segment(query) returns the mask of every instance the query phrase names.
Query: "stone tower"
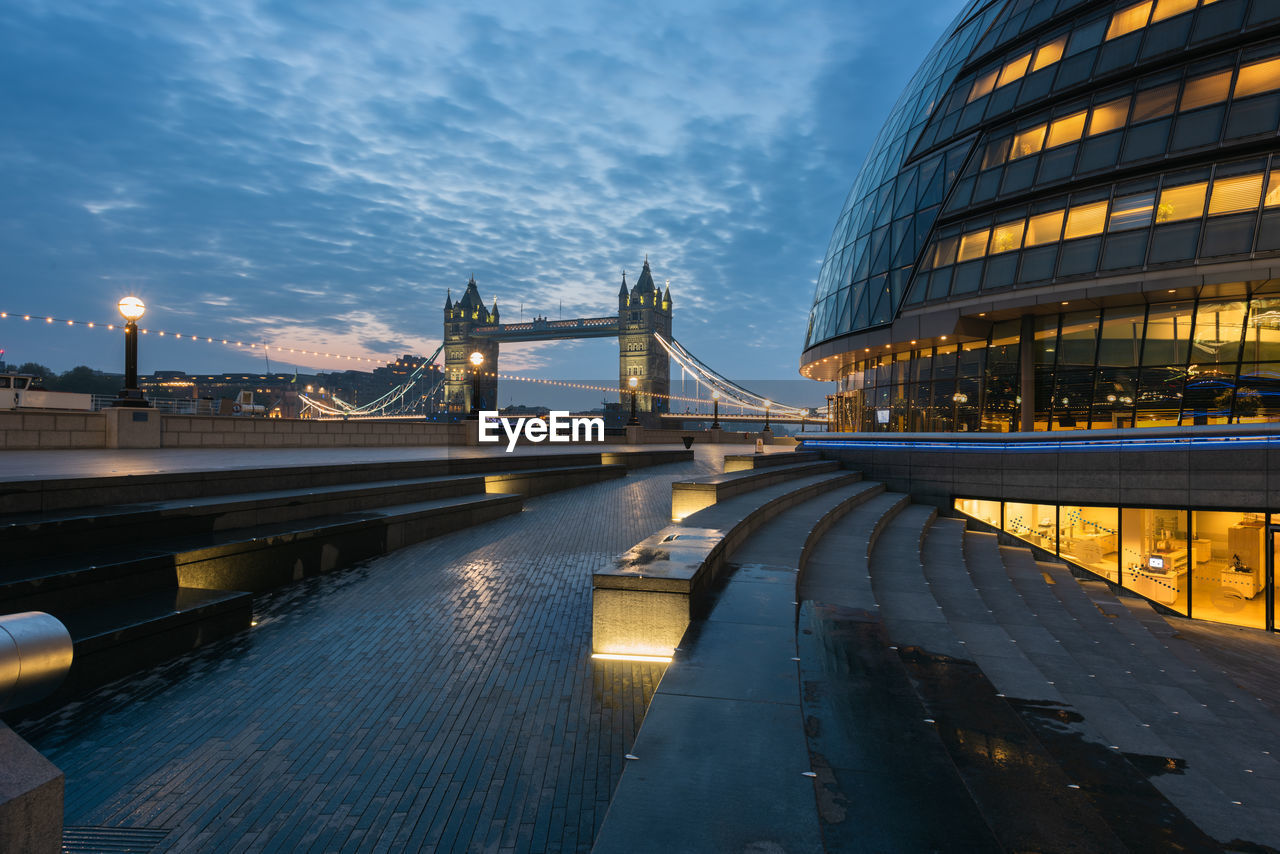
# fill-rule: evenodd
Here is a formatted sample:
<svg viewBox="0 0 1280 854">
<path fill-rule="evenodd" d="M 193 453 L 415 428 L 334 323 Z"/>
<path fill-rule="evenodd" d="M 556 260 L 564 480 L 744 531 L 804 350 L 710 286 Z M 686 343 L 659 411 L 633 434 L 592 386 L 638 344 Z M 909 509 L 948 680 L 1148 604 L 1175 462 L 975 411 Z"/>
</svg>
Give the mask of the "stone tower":
<svg viewBox="0 0 1280 854">
<path fill-rule="evenodd" d="M 636 408 L 643 422 L 656 423 L 658 415 L 669 411 L 669 356 L 653 337 L 655 332 L 671 341 L 672 305 L 669 284 L 664 294 L 655 286 L 647 256 L 641 274 L 633 288 L 627 290 L 625 272 L 619 295 L 619 365 L 621 398 L 625 407 L 630 405 L 628 377 L 638 377 Z"/>
<path fill-rule="evenodd" d="M 448 294 L 444 308 L 445 378 L 445 405 L 448 412 L 466 414 L 475 409 L 497 409 L 497 377 L 488 375 L 496 373 L 499 346 L 495 340 L 474 337 L 470 334 L 474 328 L 499 323 L 499 315 L 496 300 L 491 310 L 485 307 L 473 275 L 468 282 L 463 296 L 455 303 Z M 484 358 L 478 369 L 472 362 L 472 355 L 478 353 Z"/>
</svg>

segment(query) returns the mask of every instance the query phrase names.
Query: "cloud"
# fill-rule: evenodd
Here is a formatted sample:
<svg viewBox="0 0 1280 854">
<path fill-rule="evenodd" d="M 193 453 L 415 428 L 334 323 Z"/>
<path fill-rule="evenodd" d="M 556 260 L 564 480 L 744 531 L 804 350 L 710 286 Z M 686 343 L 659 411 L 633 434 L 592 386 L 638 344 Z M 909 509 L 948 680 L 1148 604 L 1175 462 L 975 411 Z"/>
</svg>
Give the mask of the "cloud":
<svg viewBox="0 0 1280 854">
<path fill-rule="evenodd" d="M 600 315 L 614 310 L 621 268 L 633 279 L 648 252 L 657 279 L 672 279 L 676 336 L 712 366 L 752 376 L 794 377 L 820 256 L 853 175 L 899 88 L 917 64 L 958 3 L 899 4 L 816 2 L 783 6 L 751 2 L 527 5 L 492 2 L 429 10 L 406 2 L 312 4 L 234 0 L 181 4 L 66 2 L 11 5 L 0 13 L 0 37 L 13 48 L 0 55 L 1 166 L 11 178 L 0 189 L 0 248 L 10 262 L 4 309 L 108 321 L 115 300 L 127 290 L 143 291 L 155 323 L 215 337 L 230 334 L 308 349 L 393 358 L 403 352 L 429 353 L 440 342 L 443 295 L 475 273 L 486 299 L 497 297 L 507 317 L 523 302 L 527 314 Z M 578 347 L 538 344 L 504 350 L 503 368 L 580 377 Z M 242 355 L 210 348 L 167 367 L 192 370 L 233 369 Z M 71 340 L 37 359 L 62 367 L 88 359 Z M 22 353 L 39 351 L 39 338 L 25 338 Z"/>
</svg>

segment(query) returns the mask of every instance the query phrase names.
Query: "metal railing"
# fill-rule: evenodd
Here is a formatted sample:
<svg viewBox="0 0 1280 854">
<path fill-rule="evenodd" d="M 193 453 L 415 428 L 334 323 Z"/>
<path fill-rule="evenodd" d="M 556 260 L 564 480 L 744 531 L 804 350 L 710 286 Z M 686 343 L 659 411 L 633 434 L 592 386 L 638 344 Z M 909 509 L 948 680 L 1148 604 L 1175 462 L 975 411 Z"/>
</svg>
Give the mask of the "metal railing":
<svg viewBox="0 0 1280 854">
<path fill-rule="evenodd" d="M 213 415 L 217 414 L 218 401 L 206 399 L 188 399 L 156 398 L 148 397 L 147 400 L 155 410 L 165 414 L 192 415 Z M 112 408 L 118 399 L 116 395 L 109 395 L 93 394 L 93 410 L 97 411 Z"/>
</svg>

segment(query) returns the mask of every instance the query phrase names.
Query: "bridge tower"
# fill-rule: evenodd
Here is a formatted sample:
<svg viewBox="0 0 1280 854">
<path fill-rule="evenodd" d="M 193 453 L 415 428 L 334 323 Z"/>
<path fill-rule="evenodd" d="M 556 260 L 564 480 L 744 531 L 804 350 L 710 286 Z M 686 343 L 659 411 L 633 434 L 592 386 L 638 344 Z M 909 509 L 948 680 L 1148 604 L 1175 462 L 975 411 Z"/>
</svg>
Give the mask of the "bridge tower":
<svg viewBox="0 0 1280 854">
<path fill-rule="evenodd" d="M 444 308 L 445 380 L 445 407 L 448 412 L 466 414 L 474 409 L 497 409 L 497 377 L 488 375 L 497 373 L 499 345 L 496 340 L 474 337 L 471 333 L 475 327 L 500 323 L 496 299 L 491 310 L 485 307 L 473 275 L 468 282 L 463 296 L 455 303 L 448 294 Z M 478 368 L 472 363 L 472 356 L 478 352 L 484 359 Z"/>
<path fill-rule="evenodd" d="M 624 406 L 630 404 L 628 378 L 635 375 L 638 379 L 636 407 L 644 421 L 656 421 L 656 416 L 669 411 L 669 400 L 664 396 L 670 394 L 669 357 L 653 337 L 655 332 L 671 341 L 672 305 L 669 283 L 664 294 L 655 286 L 647 257 L 641 274 L 634 287 L 628 290 L 624 273 L 619 295 L 619 386 Z"/>
</svg>

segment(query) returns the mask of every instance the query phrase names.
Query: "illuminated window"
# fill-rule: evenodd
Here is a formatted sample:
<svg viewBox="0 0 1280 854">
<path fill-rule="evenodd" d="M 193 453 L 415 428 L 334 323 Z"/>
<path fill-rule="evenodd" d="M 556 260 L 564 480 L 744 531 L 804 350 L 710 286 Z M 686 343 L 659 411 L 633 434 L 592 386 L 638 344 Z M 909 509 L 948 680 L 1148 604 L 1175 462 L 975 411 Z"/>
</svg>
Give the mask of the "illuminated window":
<svg viewBox="0 0 1280 854">
<path fill-rule="evenodd" d="M 1013 142 L 1009 159 L 1015 159 L 1035 154 L 1042 148 L 1046 130 L 1046 125 L 1040 125 L 1014 135 Z"/>
<path fill-rule="evenodd" d="M 1014 82 L 1024 76 L 1031 60 L 1032 54 L 1027 53 L 1007 63 L 1001 71 L 996 86 L 999 88 Z"/>
<path fill-rule="evenodd" d="M 1274 170 L 1270 173 L 1267 190 L 1263 203 L 1265 207 L 1272 207 L 1280 205 L 1280 170 Z"/>
<path fill-rule="evenodd" d="M 1106 40 L 1111 40 L 1142 28 L 1146 26 L 1153 4 L 1149 0 L 1145 1 L 1120 10 L 1113 14 L 1106 35 Z"/>
<path fill-rule="evenodd" d="M 1092 136 L 1111 131 L 1124 126 L 1128 114 L 1130 98 L 1126 97 L 1097 106 L 1091 111 L 1088 131 L 1088 135 Z"/>
<path fill-rule="evenodd" d="M 1067 217 L 1065 233 L 1066 240 L 1099 234 L 1103 231 L 1108 205 L 1106 201 L 1072 207 Z"/>
<path fill-rule="evenodd" d="M 1078 140 L 1082 135 L 1088 111 L 1081 111 L 1075 114 L 1054 121 L 1050 127 L 1046 143 L 1046 147 L 1050 148 Z"/>
<path fill-rule="evenodd" d="M 1263 175 L 1258 174 L 1219 179 L 1214 181 L 1208 212 L 1210 216 L 1253 210 L 1257 208 L 1261 194 Z"/>
<path fill-rule="evenodd" d="M 933 261 L 933 267 L 935 268 L 949 265 L 955 262 L 958 240 L 956 237 L 942 238 L 936 243 Z"/>
<path fill-rule="evenodd" d="M 1158 0 L 1151 20 L 1152 24 L 1194 9 L 1196 5 L 1196 0 Z"/>
<path fill-rule="evenodd" d="M 1013 222 L 999 225 L 993 231 L 991 240 L 990 253 L 995 254 L 1020 249 L 1025 225 L 1024 219 Z"/>
<path fill-rule="evenodd" d="M 1137 94 L 1133 111 L 1132 122 L 1136 123 L 1156 118 L 1172 113 L 1177 97 L 1178 84 L 1170 84 Z"/>
<path fill-rule="evenodd" d="M 1029 247 L 1057 241 L 1061 234 L 1065 211 L 1059 210 L 1031 217 L 1028 223 L 1025 245 Z"/>
<path fill-rule="evenodd" d="M 1194 184 L 1164 189 L 1161 193 L 1156 213 L 1156 223 L 1162 223 L 1201 217 L 1204 209 L 1207 181 Z"/>
<path fill-rule="evenodd" d="M 1065 35 L 1056 40 L 1040 47 L 1037 51 L 1031 68 L 1033 72 L 1059 61 L 1063 53 L 1067 39 Z"/>
<path fill-rule="evenodd" d="M 1180 109 L 1184 111 L 1221 102 L 1227 99 L 1230 86 L 1231 72 L 1230 70 L 1193 79 L 1188 81 L 1185 87 Z"/>
<path fill-rule="evenodd" d="M 982 163 L 982 168 L 985 169 L 1001 164 L 1007 159 L 1010 143 L 1010 138 L 1006 137 L 995 142 L 991 143 L 986 147 Z"/>
<path fill-rule="evenodd" d="M 1116 199 L 1112 207 L 1109 228 L 1112 232 L 1146 227 L 1151 223 L 1153 214 L 1155 197 L 1155 193 L 1145 193 Z"/>
<path fill-rule="evenodd" d="M 961 239 L 959 248 L 958 261 L 962 262 L 981 257 L 985 254 L 990 230 L 984 229 L 979 231 L 964 235 Z"/>
<path fill-rule="evenodd" d="M 1269 60 L 1241 67 L 1235 88 L 1235 94 L 1237 98 L 1270 91 L 1280 87 L 1280 57 Z"/>
<path fill-rule="evenodd" d="M 999 74 L 998 70 L 994 70 L 989 73 L 978 78 L 974 83 L 968 98 L 967 102 L 971 102 L 990 93 L 995 88 L 995 84 Z"/>
</svg>

